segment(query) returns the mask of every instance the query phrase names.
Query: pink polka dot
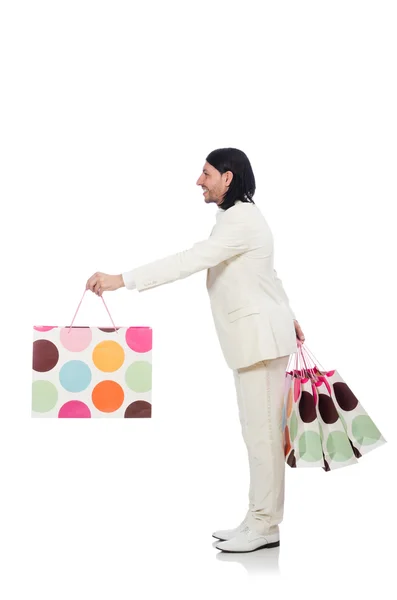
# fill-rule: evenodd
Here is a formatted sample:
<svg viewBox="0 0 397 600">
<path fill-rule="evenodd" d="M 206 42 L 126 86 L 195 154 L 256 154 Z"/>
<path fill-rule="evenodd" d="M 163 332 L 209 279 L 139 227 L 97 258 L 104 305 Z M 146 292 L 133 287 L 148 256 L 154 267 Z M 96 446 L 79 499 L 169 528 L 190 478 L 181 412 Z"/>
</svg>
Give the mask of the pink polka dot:
<svg viewBox="0 0 397 600">
<path fill-rule="evenodd" d="M 50 331 L 50 330 L 55 328 L 58 326 L 34 326 L 34 329 L 37 331 L 43 332 Z"/>
<path fill-rule="evenodd" d="M 127 329 L 125 337 L 127 345 L 136 352 L 146 353 L 152 349 L 152 328 L 148 327 L 131 327 Z"/>
<path fill-rule="evenodd" d="M 64 347 L 68 350 L 74 352 L 79 352 L 84 350 L 88 347 L 92 340 L 92 331 L 90 327 L 78 327 L 74 328 L 66 327 L 61 329 L 60 334 L 60 340 Z"/>
<path fill-rule="evenodd" d="M 60 409 L 58 414 L 58 418 L 91 418 L 91 413 L 89 407 L 84 403 L 80 401 L 76 400 L 72 400 L 65 403 Z"/>
</svg>

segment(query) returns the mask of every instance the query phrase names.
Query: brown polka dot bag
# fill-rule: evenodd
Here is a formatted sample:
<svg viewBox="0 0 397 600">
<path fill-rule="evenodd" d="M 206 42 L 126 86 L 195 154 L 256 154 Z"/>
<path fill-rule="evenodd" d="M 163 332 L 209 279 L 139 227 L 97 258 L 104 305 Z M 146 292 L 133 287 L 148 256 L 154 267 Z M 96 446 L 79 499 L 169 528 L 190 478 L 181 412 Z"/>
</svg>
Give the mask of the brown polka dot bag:
<svg viewBox="0 0 397 600">
<path fill-rule="evenodd" d="M 386 440 L 341 376 L 336 370 L 321 370 L 317 367 L 318 361 L 307 348 L 297 339 L 298 351 L 295 355 L 295 367 L 286 371 L 282 425 L 284 440 L 284 448 L 285 460 L 290 467 L 320 467 L 327 471 L 357 463 L 362 455 L 386 443 Z"/>
<path fill-rule="evenodd" d="M 109 417 L 114 418 L 151 418 L 152 362 L 152 328 L 147 326 L 116 327 L 102 296 L 102 300 L 113 324 L 113 328 L 93 326 L 72 326 L 85 294 L 86 289 L 70 326 L 33 326 L 33 339 L 32 417 L 77 418 Z"/>
</svg>

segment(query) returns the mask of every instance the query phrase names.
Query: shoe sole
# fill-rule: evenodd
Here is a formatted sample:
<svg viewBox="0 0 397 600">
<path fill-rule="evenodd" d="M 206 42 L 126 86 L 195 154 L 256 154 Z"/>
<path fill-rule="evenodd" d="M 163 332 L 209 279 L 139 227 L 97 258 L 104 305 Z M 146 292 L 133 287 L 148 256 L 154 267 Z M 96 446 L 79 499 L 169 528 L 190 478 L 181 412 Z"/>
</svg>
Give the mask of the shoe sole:
<svg viewBox="0 0 397 600">
<path fill-rule="evenodd" d="M 242 551 L 221 549 L 219 548 L 222 552 L 235 553 L 243 553 L 252 552 L 260 549 L 267 548 L 271 548 L 280 546 L 280 541 L 279 541 L 271 543 L 267 544 L 266 544 L 252 550 Z"/>
</svg>

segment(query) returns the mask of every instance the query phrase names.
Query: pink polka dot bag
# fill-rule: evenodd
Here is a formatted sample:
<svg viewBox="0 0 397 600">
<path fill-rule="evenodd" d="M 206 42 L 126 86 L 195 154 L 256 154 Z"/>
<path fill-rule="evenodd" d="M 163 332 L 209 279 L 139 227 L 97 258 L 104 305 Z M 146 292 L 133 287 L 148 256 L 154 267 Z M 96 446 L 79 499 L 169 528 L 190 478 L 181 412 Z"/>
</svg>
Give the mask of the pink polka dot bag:
<svg viewBox="0 0 397 600">
<path fill-rule="evenodd" d="M 116 418 L 151 418 L 152 362 L 152 327 L 116 327 L 102 295 L 102 300 L 113 324 L 113 328 L 86 326 L 72 326 L 85 294 L 85 291 L 70 326 L 33 326 L 33 337 L 32 417 L 77 418 L 109 417 Z"/>
<path fill-rule="evenodd" d="M 297 340 L 299 350 L 295 355 L 295 368 L 286 371 L 282 423 L 285 461 L 291 467 L 320 467 L 327 471 L 357 463 L 362 455 L 386 443 L 385 439 L 337 370 L 320 370 L 316 363 L 320 364 L 300 340 Z"/>
</svg>

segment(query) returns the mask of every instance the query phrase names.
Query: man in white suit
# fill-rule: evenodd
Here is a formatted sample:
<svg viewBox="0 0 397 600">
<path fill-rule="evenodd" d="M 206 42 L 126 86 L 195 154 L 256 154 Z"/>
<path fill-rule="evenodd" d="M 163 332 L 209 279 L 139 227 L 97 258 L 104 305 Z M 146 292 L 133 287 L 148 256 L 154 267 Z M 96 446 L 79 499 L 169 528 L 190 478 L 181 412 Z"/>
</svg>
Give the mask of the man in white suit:
<svg viewBox="0 0 397 600">
<path fill-rule="evenodd" d="M 216 222 L 208 239 L 196 243 L 189 249 L 117 275 L 108 275 L 99 271 L 88 279 L 86 287 L 98 295 L 122 287 L 142 291 L 187 277 L 207 268 L 206 284 L 218 339 L 227 364 L 233 371 L 242 433 L 248 452 L 250 474 L 249 507 L 245 517 L 239 526 L 233 529 L 215 531 L 212 536 L 220 540 L 215 547 L 227 552 L 246 552 L 279 545 L 279 524 L 283 519 L 285 476 L 285 462 L 281 422 L 284 392 L 285 373 L 290 355 L 297 351 L 297 337 L 303 342 L 305 338 L 292 310 L 282 283 L 273 267 L 274 245 L 272 233 L 264 217 L 252 199 L 255 192 L 255 178 L 249 161 L 244 152 L 234 148 L 221 148 L 208 154 L 201 174 L 196 183 L 203 188 L 204 202 L 218 204 Z"/>
</svg>

